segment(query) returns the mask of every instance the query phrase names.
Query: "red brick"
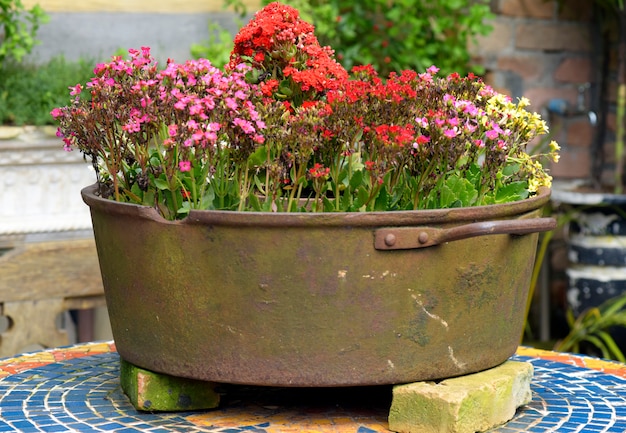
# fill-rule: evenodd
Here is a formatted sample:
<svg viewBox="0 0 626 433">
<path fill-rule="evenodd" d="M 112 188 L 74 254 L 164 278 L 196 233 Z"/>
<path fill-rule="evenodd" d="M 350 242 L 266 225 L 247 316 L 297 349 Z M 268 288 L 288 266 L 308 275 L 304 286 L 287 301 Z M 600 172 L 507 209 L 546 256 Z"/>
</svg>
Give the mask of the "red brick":
<svg viewBox="0 0 626 433">
<path fill-rule="evenodd" d="M 554 178 L 567 179 L 575 179 L 588 178 L 590 175 L 590 157 L 588 149 L 576 148 L 572 149 L 564 147 L 560 152 L 560 160 L 557 164 L 552 164 L 550 168 L 550 173 Z"/>
<path fill-rule="evenodd" d="M 583 21 L 587 22 L 591 20 L 593 16 L 593 5 L 594 1 L 586 0 L 568 0 L 560 5 L 558 9 L 558 18 L 564 20 Z"/>
<path fill-rule="evenodd" d="M 510 51 L 513 47 L 513 26 L 511 22 L 505 21 L 499 19 L 491 23 L 494 30 L 486 36 L 478 36 L 475 41 L 471 41 L 469 45 L 470 52 L 481 57 L 496 56 L 500 55 L 503 51 Z"/>
<path fill-rule="evenodd" d="M 606 127 L 608 131 L 615 132 L 617 124 L 616 117 L 615 113 L 608 113 L 606 117 Z"/>
<path fill-rule="evenodd" d="M 549 19 L 554 17 L 556 10 L 556 5 L 554 1 L 536 0 L 502 0 L 500 7 L 500 14 L 505 15 L 519 17 L 537 18 L 544 19 Z"/>
<path fill-rule="evenodd" d="M 497 63 L 497 68 L 500 70 L 514 72 L 524 79 L 529 79 L 538 77 L 541 71 L 542 65 L 537 56 L 499 56 Z"/>
<path fill-rule="evenodd" d="M 595 128 L 590 124 L 588 120 L 578 120 L 568 124 L 567 131 L 566 142 L 568 147 L 582 147 L 589 148 L 594 138 Z"/>
<path fill-rule="evenodd" d="M 536 87 L 532 88 L 529 88 L 524 91 L 524 95 L 530 100 L 531 104 L 530 108 L 535 111 L 539 111 L 542 110 L 550 99 L 564 99 L 574 106 L 575 106 L 577 99 L 577 90 L 572 88 L 570 89 L 558 89 L 547 87 Z"/>
<path fill-rule="evenodd" d="M 516 48 L 546 51 L 580 51 L 589 52 L 591 48 L 590 36 L 588 26 L 574 24 L 554 23 L 534 23 L 519 24 L 516 30 Z"/>
<path fill-rule="evenodd" d="M 616 159 L 615 156 L 615 142 L 613 141 L 609 141 L 605 140 L 604 146 L 603 148 L 605 157 L 604 162 L 608 164 L 614 164 Z"/>
<path fill-rule="evenodd" d="M 570 83 L 586 83 L 592 80 L 592 66 L 590 58 L 586 57 L 587 58 L 567 58 L 560 64 L 555 72 L 554 77 L 558 81 Z"/>
</svg>

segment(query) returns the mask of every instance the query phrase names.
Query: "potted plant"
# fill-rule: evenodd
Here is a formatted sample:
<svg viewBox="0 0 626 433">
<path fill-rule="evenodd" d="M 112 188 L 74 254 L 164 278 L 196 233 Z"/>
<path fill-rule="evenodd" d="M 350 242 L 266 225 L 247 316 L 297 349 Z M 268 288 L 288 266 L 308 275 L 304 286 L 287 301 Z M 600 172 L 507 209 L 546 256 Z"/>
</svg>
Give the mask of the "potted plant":
<svg viewBox="0 0 626 433">
<path fill-rule="evenodd" d="M 519 343 L 538 232 L 553 228 L 554 219 L 541 217 L 541 208 L 549 199 L 550 178 L 536 157 L 525 152 L 526 144 L 547 130 L 539 116 L 526 110 L 525 98 L 516 103 L 472 76 L 437 77 L 434 66 L 424 73 L 407 71 L 381 79 L 370 66 L 356 67 L 350 75 L 334 60 L 331 48 L 319 46 L 311 25 L 301 20 L 296 9 L 275 2 L 262 9 L 237 35 L 230 63 L 221 71 L 205 60 L 169 63 L 160 71 L 147 48 L 131 50 L 128 61 L 118 57 L 97 66 L 85 93 L 81 84 L 71 88 L 72 103 L 52 111 L 67 149 L 77 149 L 93 160 L 98 182 L 82 191 L 90 208 L 116 348 L 124 360 L 152 371 L 216 382 L 289 386 L 336 386 L 402 383 L 460 375 L 498 365 L 514 353 Z M 559 146 L 552 142 L 550 156 L 555 158 Z"/>
</svg>

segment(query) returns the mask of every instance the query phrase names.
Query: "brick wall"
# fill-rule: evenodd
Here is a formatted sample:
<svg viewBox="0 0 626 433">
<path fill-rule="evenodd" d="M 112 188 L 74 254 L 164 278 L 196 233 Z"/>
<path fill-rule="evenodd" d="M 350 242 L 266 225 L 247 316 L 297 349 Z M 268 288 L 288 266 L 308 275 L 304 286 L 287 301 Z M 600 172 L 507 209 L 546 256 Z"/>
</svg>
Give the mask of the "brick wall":
<svg viewBox="0 0 626 433">
<path fill-rule="evenodd" d="M 514 97 L 526 96 L 530 99 L 533 110 L 541 113 L 549 122 L 552 134 L 562 147 L 561 163 L 552 166 L 552 174 L 557 178 L 587 178 L 590 174 L 590 146 L 593 140 L 594 129 L 587 116 L 594 87 L 587 84 L 595 82 L 591 55 L 593 48 L 591 38 L 592 0 L 564 0 L 561 8 L 556 1 L 536 0 L 492 0 L 492 10 L 498 15 L 493 24 L 493 33 L 480 39 L 471 48 L 477 60 L 487 68 L 487 81 L 497 89 Z M 579 103 L 579 87 L 584 98 L 581 112 L 569 114 L 565 116 L 548 113 L 549 101 L 567 101 L 570 111 L 575 111 Z"/>
</svg>

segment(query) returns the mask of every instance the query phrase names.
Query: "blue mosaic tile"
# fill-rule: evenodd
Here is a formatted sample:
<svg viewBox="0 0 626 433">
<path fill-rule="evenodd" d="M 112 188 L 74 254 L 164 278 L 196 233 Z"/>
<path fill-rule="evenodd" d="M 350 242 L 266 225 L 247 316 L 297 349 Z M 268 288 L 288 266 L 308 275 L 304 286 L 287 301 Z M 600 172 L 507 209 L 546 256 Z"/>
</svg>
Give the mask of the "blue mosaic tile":
<svg viewBox="0 0 626 433">
<path fill-rule="evenodd" d="M 122 428 L 117 430 L 116 433 L 145 433 L 145 430 L 134 428 L 128 427 L 130 428 Z"/>
<path fill-rule="evenodd" d="M 29 370 L 0 379 L 0 431 L 43 432 L 71 431 L 80 432 L 114 432 L 131 433 L 204 432 L 227 433 L 261 433 L 272 427 L 272 421 L 266 422 L 259 418 L 240 427 L 207 423 L 196 425 L 189 417 L 199 412 L 153 414 L 135 411 L 121 391 L 119 384 L 119 356 L 114 353 L 104 353 L 60 362 Z M 519 410 L 513 420 L 502 426 L 491 430 L 492 433 L 566 433 L 583 432 L 626 433 L 626 379 L 582 368 L 536 358 L 516 356 L 512 359 L 532 363 L 536 371 L 532 383 L 533 401 Z M 354 433 L 375 433 L 380 431 L 354 423 Z"/>
<path fill-rule="evenodd" d="M 540 359 L 516 356 L 512 359 L 533 363 L 535 373 L 531 387 L 533 394 L 532 402 L 519 410 L 514 419 L 504 426 L 491 430 L 492 432 L 507 433 L 589 432 L 622 433 L 626 432 L 623 422 L 626 418 L 626 395 L 621 395 L 619 389 L 626 389 L 626 380 L 618 377 L 565 364 Z"/>
</svg>

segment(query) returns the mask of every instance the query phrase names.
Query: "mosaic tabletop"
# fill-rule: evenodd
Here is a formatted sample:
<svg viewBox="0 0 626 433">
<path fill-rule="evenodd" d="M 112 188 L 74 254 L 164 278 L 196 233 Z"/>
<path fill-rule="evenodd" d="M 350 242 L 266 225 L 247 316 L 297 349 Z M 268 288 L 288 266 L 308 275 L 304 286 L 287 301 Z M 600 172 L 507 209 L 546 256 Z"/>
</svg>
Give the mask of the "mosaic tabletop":
<svg viewBox="0 0 626 433">
<path fill-rule="evenodd" d="M 119 383 L 119 357 L 112 342 L 84 344 L 32 353 L 0 360 L 0 431 L 43 432 L 218 432 L 223 433 L 256 432 L 331 432 L 360 433 L 387 432 L 387 417 L 391 396 L 391 387 L 378 387 L 335 389 L 295 389 L 230 386 L 219 409 L 176 413 L 149 413 L 135 411 L 122 392 Z M 532 386 L 533 401 L 519 410 L 510 422 L 490 431 L 496 433 L 575 432 L 599 432 L 626 433 L 626 365 L 592 358 L 520 347 L 512 359 L 532 363 L 535 370 Z"/>
</svg>

